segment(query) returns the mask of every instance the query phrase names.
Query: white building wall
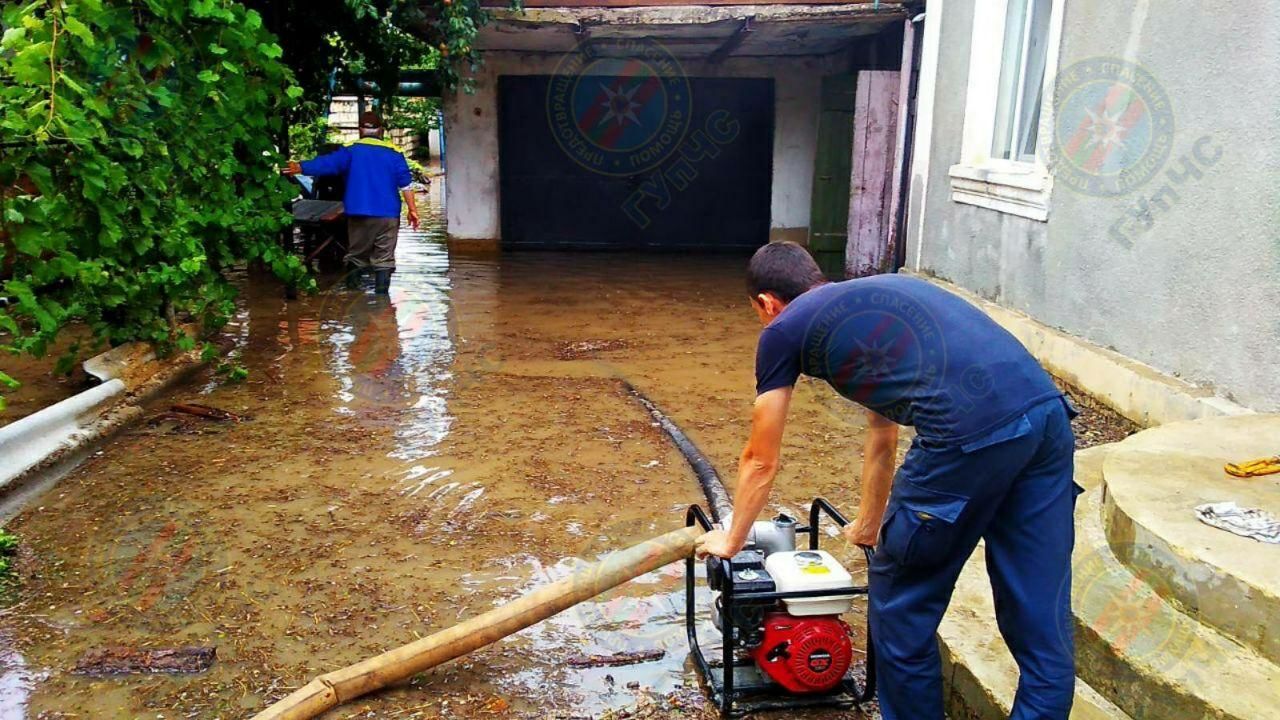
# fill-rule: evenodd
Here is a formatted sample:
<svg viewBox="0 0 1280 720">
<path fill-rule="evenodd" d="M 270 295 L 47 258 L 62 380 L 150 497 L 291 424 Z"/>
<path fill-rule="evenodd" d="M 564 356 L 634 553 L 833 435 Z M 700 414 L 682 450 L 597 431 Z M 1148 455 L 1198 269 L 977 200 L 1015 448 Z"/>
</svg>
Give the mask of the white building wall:
<svg viewBox="0 0 1280 720">
<path fill-rule="evenodd" d="M 551 75 L 562 58 L 557 55 L 492 52 L 485 54 L 485 65 L 474 78 L 475 94 L 458 93 L 444 98 L 448 161 L 446 196 L 449 236 L 461 240 L 500 240 L 497 102 L 497 78 L 502 75 Z M 719 64 L 686 62 L 683 69 L 691 77 L 771 78 L 775 80 L 775 131 L 771 209 L 771 239 L 805 240 L 808 230 L 822 76 L 840 72 L 836 59 L 808 58 L 731 59 Z"/>
<path fill-rule="evenodd" d="M 1280 90 L 1280 3 L 1256 3 L 1244 14 L 1192 4 L 1171 13 L 1161 3 L 1067 0 L 1057 66 L 1065 70 L 1083 62 L 1129 62 L 1148 72 L 1168 101 L 1151 116 L 1166 118 L 1172 128 L 1168 154 L 1151 178 L 1119 194 L 1080 192 L 1070 185 L 1070 161 L 1051 147 L 1052 193 L 1044 220 L 956 201 L 950 167 L 965 161 L 964 138 L 976 4 L 969 2 L 931 0 L 928 5 L 911 201 L 908 262 L 912 269 L 949 281 L 1040 322 L 1115 351 L 1258 410 L 1280 411 L 1276 350 L 1280 343 L 1280 242 L 1275 223 L 1280 213 L 1280 122 L 1274 101 Z M 1060 86 L 1055 94 L 1065 104 L 1073 95 Z M 1061 130 L 1046 122 L 1049 134 Z M 1131 142 L 1140 149 L 1141 134 Z"/>
</svg>

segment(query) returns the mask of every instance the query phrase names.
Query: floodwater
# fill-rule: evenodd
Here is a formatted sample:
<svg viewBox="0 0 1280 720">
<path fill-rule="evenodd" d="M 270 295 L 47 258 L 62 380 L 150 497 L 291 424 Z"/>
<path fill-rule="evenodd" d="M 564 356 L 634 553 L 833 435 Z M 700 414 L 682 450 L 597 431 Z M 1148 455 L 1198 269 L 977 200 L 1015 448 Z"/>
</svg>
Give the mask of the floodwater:
<svg viewBox="0 0 1280 720">
<path fill-rule="evenodd" d="M 250 379 L 229 385 L 211 370 L 153 406 L 150 420 L 121 435 L 8 524 L 24 540 L 22 585 L 0 618 L 0 718 L 244 718 L 312 678 L 486 611 L 606 553 L 682 525 L 684 508 L 703 499 L 684 460 L 619 385 L 623 377 L 647 394 L 682 426 L 731 482 L 753 398 L 753 347 L 759 327 L 742 290 L 743 257 L 594 254 L 451 254 L 442 240 L 436 187 L 425 232 L 403 234 L 390 300 L 339 288 L 287 303 L 273 282 L 250 275 L 241 313 L 227 330 Z M 663 696 L 696 714 L 700 702 L 683 629 L 683 566 L 677 564 L 398 687 L 354 703 L 325 717 L 600 717 Z M 853 511 L 860 460 L 861 414 L 817 384 L 799 387 L 774 506 L 798 515 L 817 494 Z M 87 650 L 115 645 L 138 647 L 216 645 L 217 661 L 202 675 L 91 678 L 69 672 Z M 665 648 L 660 660 L 624 667 L 574 669 L 570 658 Z M 161 415 L 174 402 L 199 402 L 243 416 L 238 424 Z M 834 537 L 826 546 L 851 561 L 856 553 Z M 856 628 L 865 621 L 860 609 L 847 618 Z"/>
<path fill-rule="evenodd" d="M 63 374 L 55 372 L 59 360 L 73 345 L 77 340 L 88 343 L 88 334 L 82 327 L 71 327 L 63 330 L 58 341 L 41 357 L 26 355 L 0 355 L 0 369 L 21 383 L 18 388 L 4 392 L 7 407 L 0 414 L 0 427 L 15 422 L 39 410 L 69 397 L 89 387 L 89 380 L 79 364 L 73 365 L 70 373 Z M 0 343 L 8 340 L 4 333 L 0 333 Z"/>
</svg>

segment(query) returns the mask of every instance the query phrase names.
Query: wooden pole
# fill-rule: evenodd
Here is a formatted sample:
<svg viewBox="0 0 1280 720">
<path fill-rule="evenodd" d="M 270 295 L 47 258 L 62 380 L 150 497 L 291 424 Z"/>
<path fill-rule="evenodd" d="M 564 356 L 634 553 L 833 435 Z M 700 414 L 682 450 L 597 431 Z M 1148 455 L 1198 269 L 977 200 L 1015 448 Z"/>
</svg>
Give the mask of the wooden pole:
<svg viewBox="0 0 1280 720">
<path fill-rule="evenodd" d="M 685 527 L 612 554 L 522 598 L 424 638 L 345 668 L 323 675 L 256 715 L 252 720 L 309 720 L 334 707 L 481 648 L 639 576 L 685 558 L 692 553 L 702 530 L 697 527 Z"/>
</svg>

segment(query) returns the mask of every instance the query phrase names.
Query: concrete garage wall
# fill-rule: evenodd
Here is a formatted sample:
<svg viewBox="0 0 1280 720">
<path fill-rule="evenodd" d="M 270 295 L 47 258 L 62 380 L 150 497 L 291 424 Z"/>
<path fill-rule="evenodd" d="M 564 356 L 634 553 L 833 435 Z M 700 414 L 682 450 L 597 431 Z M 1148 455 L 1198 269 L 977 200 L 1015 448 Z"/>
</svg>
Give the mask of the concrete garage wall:
<svg viewBox="0 0 1280 720">
<path fill-rule="evenodd" d="M 1069 0 L 1065 4 L 1059 68 L 1099 56 L 1122 58 L 1148 71 L 1168 98 L 1173 128 L 1170 153 L 1160 170 L 1142 185 L 1109 198 L 1071 188 L 1060 160 L 1050 156 L 1052 180 L 1047 223 L 953 201 L 949 167 L 960 160 L 974 4 L 955 0 L 930 3 L 928 22 L 939 22 L 937 75 L 933 82 L 932 123 L 927 178 L 914 178 L 913 195 L 923 192 L 923 212 L 912 217 L 908 233 L 908 266 L 954 283 L 1050 325 L 1259 410 L 1280 410 L 1277 351 L 1280 344 L 1280 119 L 1274 100 L 1280 93 L 1280 3 L 1255 3 L 1242 13 L 1209 4 L 1188 3 L 1175 9 L 1154 1 Z"/>
<path fill-rule="evenodd" d="M 469 241 L 495 241 L 500 239 L 497 101 L 497 78 L 503 75 L 552 74 L 560 60 L 558 55 L 488 52 L 481 72 L 475 76 L 475 94 L 459 93 L 445 99 L 448 175 L 445 192 L 450 239 Z M 691 77 L 774 78 L 776 99 L 770 239 L 784 238 L 803 241 L 807 237 L 817 135 L 817 124 L 822 76 L 840 71 L 834 59 L 768 59 L 731 59 L 716 65 L 684 62 L 684 71 Z"/>
</svg>

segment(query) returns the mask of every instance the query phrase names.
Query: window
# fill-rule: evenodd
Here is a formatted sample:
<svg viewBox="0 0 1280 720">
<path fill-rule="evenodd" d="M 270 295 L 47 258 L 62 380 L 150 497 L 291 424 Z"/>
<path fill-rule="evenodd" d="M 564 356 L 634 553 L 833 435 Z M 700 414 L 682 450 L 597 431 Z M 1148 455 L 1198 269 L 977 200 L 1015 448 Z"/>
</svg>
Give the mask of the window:
<svg viewBox="0 0 1280 720">
<path fill-rule="evenodd" d="M 1048 0 L 1009 0 L 1006 14 L 1003 51 L 998 88 L 992 157 L 1034 163 L 1038 142 L 1038 131 L 1047 52 L 1047 38 L 1052 2 Z"/>
<path fill-rule="evenodd" d="M 1058 39 L 1061 33 L 1063 0 L 984 0 L 973 4 L 973 19 L 968 82 L 960 163 L 951 167 L 952 200 L 1041 221 L 1047 220 L 1051 181 L 1046 160 L 1052 120 L 1052 81 L 1057 68 Z"/>
</svg>

